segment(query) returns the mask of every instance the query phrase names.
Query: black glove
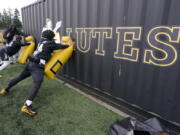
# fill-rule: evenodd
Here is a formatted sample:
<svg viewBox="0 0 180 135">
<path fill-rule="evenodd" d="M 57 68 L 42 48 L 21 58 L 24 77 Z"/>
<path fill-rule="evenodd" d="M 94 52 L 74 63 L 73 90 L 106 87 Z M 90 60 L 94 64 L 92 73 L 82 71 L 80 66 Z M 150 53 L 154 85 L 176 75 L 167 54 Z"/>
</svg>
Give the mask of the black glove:
<svg viewBox="0 0 180 135">
<path fill-rule="evenodd" d="M 18 43 L 21 44 L 22 48 L 24 46 L 27 46 L 31 44 L 31 43 L 26 42 L 24 43 Z"/>
<path fill-rule="evenodd" d="M 31 44 L 32 43 L 25 43 L 26 46 L 27 44 L 27 46 Z"/>
</svg>

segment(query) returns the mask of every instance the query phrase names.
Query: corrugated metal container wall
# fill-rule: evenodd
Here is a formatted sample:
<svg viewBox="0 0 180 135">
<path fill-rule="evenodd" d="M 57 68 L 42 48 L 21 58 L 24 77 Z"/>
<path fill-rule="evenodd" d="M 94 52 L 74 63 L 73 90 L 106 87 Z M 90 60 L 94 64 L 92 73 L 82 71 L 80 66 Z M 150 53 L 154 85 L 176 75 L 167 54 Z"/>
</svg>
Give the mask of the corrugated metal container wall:
<svg viewBox="0 0 180 135">
<path fill-rule="evenodd" d="M 179 0 L 103 0 L 43 0 L 28 6 L 22 9 L 24 31 L 34 35 L 39 39 L 42 28 L 45 24 L 45 19 L 48 18 L 52 19 L 53 25 L 59 20 L 63 20 L 63 25 L 60 31 L 62 36 L 66 34 L 66 28 L 72 28 L 71 36 L 73 36 L 76 40 L 77 49 L 70 61 L 65 66 L 63 69 L 63 75 L 67 76 L 75 81 L 99 90 L 115 97 L 116 98 L 121 98 L 129 103 L 134 104 L 148 111 L 156 113 L 168 120 L 180 123 L 180 96 L 180 83 L 180 62 L 179 53 L 180 49 L 179 42 L 170 42 L 177 52 L 177 59 L 172 65 L 166 66 L 160 66 L 153 64 L 148 64 L 144 62 L 146 49 L 153 50 L 155 57 L 164 58 L 164 52 L 161 47 L 157 48 L 150 45 L 147 41 L 150 30 L 157 26 L 168 26 L 170 29 L 173 26 L 180 27 L 180 18 L 179 14 L 180 10 L 179 6 L 180 2 Z M 139 50 L 137 61 L 128 60 L 127 58 L 121 58 L 117 56 L 117 47 L 123 39 L 119 33 L 121 29 L 119 27 L 142 27 L 140 38 L 142 39 L 133 42 L 133 47 L 131 48 L 126 47 L 125 53 L 132 53 L 132 48 L 135 48 Z M 159 37 L 163 42 L 165 51 L 168 46 L 165 42 L 167 40 L 167 36 L 165 34 Z M 130 30 L 126 37 L 130 40 L 135 37 Z M 90 38 L 90 45 L 88 49 L 83 52 L 82 50 L 88 47 L 89 40 Z M 82 39 L 82 45 L 80 40 L 77 38 L 83 34 Z M 98 45 L 99 42 L 104 43 L 103 47 Z M 98 34 L 98 32 L 104 32 L 102 35 Z M 137 35 L 139 29 L 135 29 Z M 104 52 L 97 52 L 103 49 Z M 168 48 L 172 51 L 172 46 Z M 86 29 L 86 35 L 83 33 Z M 88 38 L 85 40 L 85 35 Z M 136 34 L 136 39 L 138 38 Z"/>
</svg>

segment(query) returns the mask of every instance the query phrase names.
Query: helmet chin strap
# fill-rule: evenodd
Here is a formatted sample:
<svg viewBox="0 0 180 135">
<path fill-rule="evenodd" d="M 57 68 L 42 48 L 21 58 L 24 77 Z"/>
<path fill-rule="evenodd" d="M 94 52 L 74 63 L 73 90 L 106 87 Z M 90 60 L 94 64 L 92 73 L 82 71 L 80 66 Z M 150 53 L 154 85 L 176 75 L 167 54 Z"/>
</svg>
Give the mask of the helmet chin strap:
<svg viewBox="0 0 180 135">
<path fill-rule="evenodd" d="M 42 37 L 41 38 L 45 40 L 50 40 L 48 38 Z"/>
<path fill-rule="evenodd" d="M 49 40 L 51 39 L 49 39 L 44 37 L 40 37 L 42 38 L 40 39 Z M 51 41 L 55 40 L 53 39 L 51 40 Z"/>
</svg>

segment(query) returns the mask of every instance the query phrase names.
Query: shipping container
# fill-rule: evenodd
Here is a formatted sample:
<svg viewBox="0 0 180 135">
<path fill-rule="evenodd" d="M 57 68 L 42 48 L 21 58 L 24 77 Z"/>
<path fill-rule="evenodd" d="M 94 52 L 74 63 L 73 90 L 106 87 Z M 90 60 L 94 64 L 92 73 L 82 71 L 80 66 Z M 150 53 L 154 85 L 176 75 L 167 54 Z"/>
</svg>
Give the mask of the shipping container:
<svg viewBox="0 0 180 135">
<path fill-rule="evenodd" d="M 22 13 L 23 27 L 26 33 L 35 35 L 38 40 L 40 39 L 41 31 L 45 24 L 47 17 L 51 19 L 54 26 L 57 21 L 62 20 L 63 24 L 59 31 L 60 35 L 70 35 L 76 40 L 76 50 L 68 63 L 63 68 L 61 76 L 64 76 L 72 81 L 96 90 L 111 96 L 115 99 L 122 100 L 132 105 L 157 115 L 168 121 L 175 122 L 178 126 L 180 122 L 180 58 L 179 54 L 180 50 L 180 0 L 42 0 L 22 8 Z"/>
</svg>

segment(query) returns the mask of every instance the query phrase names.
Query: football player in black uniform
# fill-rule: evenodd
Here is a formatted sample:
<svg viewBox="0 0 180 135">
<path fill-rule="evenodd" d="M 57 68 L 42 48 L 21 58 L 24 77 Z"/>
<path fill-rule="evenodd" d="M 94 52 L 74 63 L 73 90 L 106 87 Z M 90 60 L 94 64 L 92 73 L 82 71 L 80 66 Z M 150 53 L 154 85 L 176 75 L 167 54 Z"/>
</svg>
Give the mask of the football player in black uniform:
<svg viewBox="0 0 180 135">
<path fill-rule="evenodd" d="M 9 57 L 13 56 L 15 54 L 20 50 L 22 46 L 30 45 L 30 43 L 25 43 L 27 42 L 23 43 L 22 41 L 22 37 L 18 35 L 16 35 L 16 37 L 15 35 L 11 46 L 8 46 L 4 48 L 0 49 L 0 71 L 1 70 L 4 68 L 1 68 L 3 65 L 4 64 L 3 61 L 8 61 L 9 59 Z"/>
<path fill-rule="evenodd" d="M 32 110 L 32 105 L 31 107 L 32 102 L 36 95 L 43 81 L 44 73 L 44 66 L 48 61 L 51 57 L 51 53 L 55 50 L 60 49 L 64 49 L 68 47 L 70 44 L 70 42 L 68 43 L 69 45 L 63 45 L 55 43 L 54 39 L 53 39 L 55 35 L 53 31 L 49 30 L 45 30 L 42 34 L 42 38 L 38 45 L 36 50 L 35 50 L 34 54 L 29 56 L 29 61 L 26 65 L 23 71 L 15 78 L 10 81 L 6 88 L 1 90 L 0 93 L 0 94 L 5 95 L 9 93 L 11 88 L 19 82 L 30 76 L 32 76 L 33 80 L 33 85 L 28 94 L 27 99 L 25 102 L 25 103 L 21 109 L 21 111 L 31 116 L 37 115 L 36 114 L 36 112 Z"/>
<path fill-rule="evenodd" d="M 18 35 L 25 36 L 25 34 L 19 30 L 17 29 L 15 25 L 12 25 L 4 32 L 3 37 L 6 41 L 7 44 L 9 44 L 13 39 L 15 35 Z"/>
</svg>

